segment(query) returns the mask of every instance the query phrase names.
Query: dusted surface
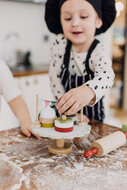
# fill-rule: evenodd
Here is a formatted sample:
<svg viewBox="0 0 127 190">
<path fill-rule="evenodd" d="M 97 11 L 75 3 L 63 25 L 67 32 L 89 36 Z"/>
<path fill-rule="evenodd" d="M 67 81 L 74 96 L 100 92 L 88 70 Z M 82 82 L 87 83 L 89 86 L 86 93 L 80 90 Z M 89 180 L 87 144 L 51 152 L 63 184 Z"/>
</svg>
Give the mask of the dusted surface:
<svg viewBox="0 0 127 190">
<path fill-rule="evenodd" d="M 56 131 L 54 127 L 52 128 L 40 127 L 42 128 L 35 128 L 33 127 L 31 128 L 33 133 L 40 135 L 42 137 L 48 137 L 54 139 L 71 139 L 75 137 L 81 137 L 89 134 L 90 133 L 90 129 L 91 129 L 90 125 L 85 124 L 84 126 L 76 125 L 73 126 L 73 131 L 69 132 L 66 132 L 64 133 Z"/>
<path fill-rule="evenodd" d="M 84 189 L 93 190 L 105 190 L 109 189 L 114 190 L 122 190 L 126 189 L 127 183 L 127 146 L 122 147 L 111 153 L 106 156 L 99 158 L 94 157 L 87 161 L 83 156 L 84 150 L 89 149 L 91 142 L 119 129 L 109 126 L 109 125 L 93 123 L 91 132 L 88 138 L 82 139 L 84 138 L 79 139 L 77 138 L 73 140 L 66 140 L 66 142 L 72 143 L 72 153 L 68 155 L 53 155 L 48 152 L 48 145 L 55 140 L 46 138 L 42 138 L 42 140 L 38 140 L 33 137 L 31 138 L 26 138 L 20 134 L 20 129 L 18 128 L 0 132 L 0 190 L 15 190 L 57 190 L 86 190 Z"/>
</svg>

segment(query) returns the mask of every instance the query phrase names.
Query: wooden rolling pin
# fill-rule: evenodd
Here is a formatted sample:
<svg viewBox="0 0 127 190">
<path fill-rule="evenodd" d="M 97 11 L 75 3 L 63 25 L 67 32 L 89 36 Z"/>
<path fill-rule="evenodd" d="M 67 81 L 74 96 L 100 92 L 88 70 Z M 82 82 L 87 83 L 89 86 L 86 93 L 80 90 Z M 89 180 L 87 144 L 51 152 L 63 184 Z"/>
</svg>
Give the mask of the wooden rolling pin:
<svg viewBox="0 0 127 190">
<path fill-rule="evenodd" d="M 94 155 L 98 157 L 101 157 L 114 150 L 118 148 L 119 147 L 123 146 L 126 142 L 127 134 L 127 132 L 124 132 L 124 133 L 121 131 L 117 131 L 113 133 L 93 142 L 91 146 L 92 149 L 90 150 L 85 151 L 83 155 L 84 155 L 84 157 L 88 159 L 92 157 Z"/>
</svg>

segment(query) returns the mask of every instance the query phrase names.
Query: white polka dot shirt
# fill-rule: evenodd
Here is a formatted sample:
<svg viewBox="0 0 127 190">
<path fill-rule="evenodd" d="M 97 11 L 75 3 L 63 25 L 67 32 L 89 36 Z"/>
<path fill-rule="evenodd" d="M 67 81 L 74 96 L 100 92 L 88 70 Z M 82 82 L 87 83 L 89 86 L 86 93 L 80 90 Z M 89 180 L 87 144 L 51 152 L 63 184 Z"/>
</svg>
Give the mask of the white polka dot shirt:
<svg viewBox="0 0 127 190">
<path fill-rule="evenodd" d="M 83 84 L 89 86 L 94 92 L 96 96 L 96 99 L 93 105 L 99 101 L 106 93 L 112 86 L 114 82 L 114 78 L 115 76 L 112 67 L 112 63 L 110 59 L 105 56 L 105 51 L 103 45 L 100 43 L 98 43 L 91 55 L 89 61 L 89 67 L 94 73 L 94 79 L 90 80 Z M 58 34 L 60 35 L 57 35 L 52 45 L 51 50 L 51 59 L 49 72 L 51 85 L 51 88 L 55 98 L 58 99 L 65 93 L 65 90 L 62 84 L 61 85 L 61 80 L 59 76 L 61 72 L 61 65 L 62 67 L 65 52 L 66 44 L 67 46 L 67 41 L 63 34 Z M 85 62 L 87 54 L 87 52 L 83 53 L 76 53 L 73 48 L 73 46 L 72 45 L 70 56 L 69 68 L 69 72 L 72 74 L 76 74 L 79 76 L 85 75 L 86 73 L 86 69 Z"/>
</svg>

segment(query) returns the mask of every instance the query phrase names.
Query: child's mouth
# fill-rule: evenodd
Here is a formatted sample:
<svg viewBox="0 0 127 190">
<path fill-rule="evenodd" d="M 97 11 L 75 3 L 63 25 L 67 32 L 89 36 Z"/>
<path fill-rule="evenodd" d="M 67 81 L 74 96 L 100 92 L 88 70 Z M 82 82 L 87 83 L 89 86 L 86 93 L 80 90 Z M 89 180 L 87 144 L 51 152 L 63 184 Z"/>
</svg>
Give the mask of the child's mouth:
<svg viewBox="0 0 127 190">
<path fill-rule="evenodd" d="M 76 32 L 78 31 L 74 32 L 72 32 L 72 34 L 77 35 L 79 35 L 83 33 L 80 31 Z"/>
</svg>

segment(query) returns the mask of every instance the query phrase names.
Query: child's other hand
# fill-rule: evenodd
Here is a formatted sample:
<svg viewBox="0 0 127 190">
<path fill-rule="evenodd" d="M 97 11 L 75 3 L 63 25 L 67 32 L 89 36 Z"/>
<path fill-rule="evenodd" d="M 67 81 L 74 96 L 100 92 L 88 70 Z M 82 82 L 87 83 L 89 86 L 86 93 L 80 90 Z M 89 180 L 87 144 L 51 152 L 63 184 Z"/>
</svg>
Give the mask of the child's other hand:
<svg viewBox="0 0 127 190">
<path fill-rule="evenodd" d="M 32 133 L 31 128 L 30 128 L 32 124 L 31 118 L 26 104 L 22 97 L 21 96 L 17 96 L 17 97 L 8 102 L 9 105 L 16 116 L 18 118 L 21 125 L 21 129 L 22 133 L 28 137 L 32 136 L 30 135 L 32 134 L 38 138 L 39 139 L 41 139 L 41 137 Z"/>
<path fill-rule="evenodd" d="M 81 108 L 89 104 L 91 100 L 95 97 L 95 94 L 92 89 L 84 85 L 81 86 L 70 90 L 61 97 L 58 102 L 56 106 L 56 107 L 58 110 L 59 114 L 63 114 L 64 113 L 65 115 L 69 115 L 77 113 Z"/>
<path fill-rule="evenodd" d="M 28 137 L 32 137 L 30 136 L 33 135 L 38 139 L 42 139 L 41 138 L 40 136 L 33 133 L 32 132 L 30 126 L 33 124 L 28 124 L 30 125 L 21 125 L 21 129 L 22 133 Z"/>
</svg>

